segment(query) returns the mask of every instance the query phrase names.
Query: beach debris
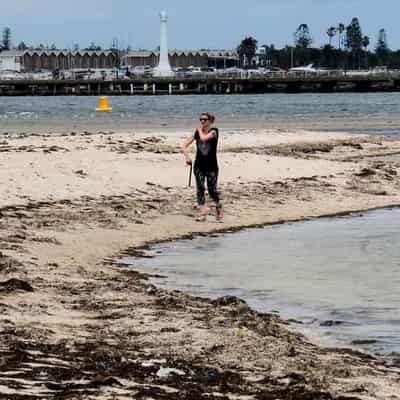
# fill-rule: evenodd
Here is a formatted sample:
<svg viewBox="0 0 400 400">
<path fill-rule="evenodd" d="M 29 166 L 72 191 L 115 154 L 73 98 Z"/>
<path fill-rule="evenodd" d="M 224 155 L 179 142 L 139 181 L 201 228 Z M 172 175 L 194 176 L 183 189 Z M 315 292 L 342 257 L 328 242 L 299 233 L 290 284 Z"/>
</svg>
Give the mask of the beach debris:
<svg viewBox="0 0 400 400">
<path fill-rule="evenodd" d="M 176 374 L 174 375 L 184 376 L 186 373 L 184 371 L 174 368 L 170 368 L 160 367 L 156 375 L 161 378 L 167 378 L 171 375 Z"/>
<path fill-rule="evenodd" d="M 320 326 L 323 327 L 330 327 L 337 326 L 345 324 L 345 322 L 344 321 L 334 320 L 328 320 L 320 322 Z"/>
<path fill-rule="evenodd" d="M 160 332 L 163 333 L 177 333 L 181 331 L 180 329 L 173 327 L 163 327 L 165 328 L 161 328 Z"/>
<path fill-rule="evenodd" d="M 344 142 L 340 145 L 345 146 L 353 147 L 354 149 L 363 150 L 363 146 L 360 143 L 356 142 L 351 141 L 347 142 Z"/>
<path fill-rule="evenodd" d="M 16 291 L 33 292 L 34 290 L 32 286 L 28 283 L 24 281 L 19 279 L 14 278 L 4 282 L 0 282 L 0 292 L 12 292 Z"/>
<path fill-rule="evenodd" d="M 224 296 L 211 301 L 211 305 L 212 304 L 216 306 L 237 306 L 241 304 L 247 304 L 244 300 L 239 298 L 235 296 L 231 296 L 227 295 L 229 296 Z"/>
<path fill-rule="evenodd" d="M 356 340 L 352 340 L 351 344 L 354 345 L 367 345 L 379 343 L 378 342 L 376 339 L 354 339 Z"/>
<path fill-rule="evenodd" d="M 380 196 L 384 196 L 388 195 L 388 192 L 386 190 L 376 189 L 369 189 L 364 192 L 373 195 Z"/>
<path fill-rule="evenodd" d="M 22 266 L 22 264 L 18 261 L 12 258 L 5 255 L 1 252 L 0 253 L 0 272 L 8 272 L 15 271 L 17 266 Z"/>
<path fill-rule="evenodd" d="M 149 295 L 153 295 L 157 294 L 157 288 L 153 285 L 149 285 L 146 289 L 146 294 Z"/>
<path fill-rule="evenodd" d="M 77 170 L 73 172 L 79 176 L 84 177 L 86 177 L 88 175 L 84 170 L 80 169 L 81 170 Z"/>
<path fill-rule="evenodd" d="M 288 350 L 288 354 L 287 352 L 288 357 L 295 357 L 297 356 L 297 352 L 295 347 L 294 346 L 290 346 Z"/>
<path fill-rule="evenodd" d="M 103 386 L 118 386 L 122 387 L 123 386 L 119 380 L 111 376 L 98 376 L 90 382 L 90 384 L 84 387 L 95 387 L 95 388 Z"/>
<path fill-rule="evenodd" d="M 370 168 L 362 168 L 360 172 L 356 173 L 353 174 L 356 176 L 361 177 L 365 177 L 372 176 L 376 174 L 376 172 Z"/>
<path fill-rule="evenodd" d="M 167 360 L 165 359 L 151 359 L 142 362 L 141 365 L 146 368 L 152 367 L 158 364 L 163 364 L 167 363 Z"/>
<path fill-rule="evenodd" d="M 69 152 L 69 149 L 68 149 L 54 145 L 47 147 L 42 146 L 44 154 L 45 153 L 57 152 L 60 151 Z M 29 149 L 25 150 L 29 152 L 35 151 L 33 148 L 31 148 Z"/>
<path fill-rule="evenodd" d="M 239 327 L 235 329 L 235 336 L 239 337 L 241 338 L 245 336 L 246 331 L 244 327 Z"/>
</svg>

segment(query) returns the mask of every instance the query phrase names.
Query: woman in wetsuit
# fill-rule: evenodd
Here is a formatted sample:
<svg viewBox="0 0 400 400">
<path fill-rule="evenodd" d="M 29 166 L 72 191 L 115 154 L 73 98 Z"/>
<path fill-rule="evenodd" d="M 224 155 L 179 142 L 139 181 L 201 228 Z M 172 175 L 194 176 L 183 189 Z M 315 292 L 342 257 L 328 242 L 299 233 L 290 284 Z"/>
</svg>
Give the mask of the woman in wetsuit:
<svg viewBox="0 0 400 400">
<path fill-rule="evenodd" d="M 221 221 L 222 215 L 222 206 L 217 188 L 218 174 L 217 149 L 219 135 L 218 128 L 212 126 L 215 121 L 215 116 L 207 112 L 200 115 L 200 124 L 193 134 L 190 135 L 182 146 L 182 150 L 185 156 L 186 164 L 191 165 L 192 161 L 189 154 L 189 147 L 195 140 L 197 148 L 196 157 L 194 164 L 194 174 L 196 179 L 197 193 L 197 200 L 199 208 L 199 212 L 198 221 L 205 221 L 206 217 L 205 196 L 205 181 L 207 180 L 208 193 L 215 203 L 216 207 L 215 214 L 217 221 Z"/>
</svg>

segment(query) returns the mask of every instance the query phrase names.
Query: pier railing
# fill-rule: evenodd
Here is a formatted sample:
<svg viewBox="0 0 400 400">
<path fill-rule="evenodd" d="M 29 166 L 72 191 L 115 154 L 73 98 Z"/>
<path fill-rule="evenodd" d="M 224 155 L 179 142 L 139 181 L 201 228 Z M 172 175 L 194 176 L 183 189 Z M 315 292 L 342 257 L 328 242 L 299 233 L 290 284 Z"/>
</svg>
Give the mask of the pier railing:
<svg viewBox="0 0 400 400">
<path fill-rule="evenodd" d="M 226 73 L 198 73 L 189 75 L 179 74 L 173 77 L 160 78 L 141 76 L 134 76 L 115 79 L 43 79 L 39 80 L 31 79 L 27 80 L 15 79 L 0 80 L 0 95 L 147 95 L 170 94 L 215 94 L 289 92 L 306 92 L 365 91 L 400 91 L 400 71 L 375 72 L 371 71 L 330 71 L 294 71 L 287 73 L 278 71 L 262 74 L 251 71 Z"/>
</svg>

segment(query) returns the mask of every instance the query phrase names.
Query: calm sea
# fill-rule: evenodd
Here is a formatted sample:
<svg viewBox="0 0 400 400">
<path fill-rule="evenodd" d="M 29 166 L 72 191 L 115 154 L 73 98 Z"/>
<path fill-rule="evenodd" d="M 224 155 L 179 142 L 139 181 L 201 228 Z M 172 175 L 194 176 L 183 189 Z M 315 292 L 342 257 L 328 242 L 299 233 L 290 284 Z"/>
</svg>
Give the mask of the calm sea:
<svg viewBox="0 0 400 400">
<path fill-rule="evenodd" d="M 249 230 L 217 237 L 205 237 L 154 246 L 150 252 L 156 258 L 144 259 L 129 258 L 122 261 L 130 263 L 139 270 L 166 275 L 165 279 L 156 280 L 157 285 L 214 298 L 226 295 L 235 295 L 245 299 L 258 310 L 270 312 L 277 311 L 284 318 L 298 320 L 294 325 L 296 329 L 320 338 L 325 345 L 354 347 L 389 356 L 400 357 L 400 248 L 398 244 L 400 240 L 400 209 L 391 209 L 339 218 L 326 218 Z"/>
<path fill-rule="evenodd" d="M 400 93 L 338 93 L 336 94 L 283 94 L 237 95 L 149 96 L 132 96 L 110 97 L 110 102 L 113 109 L 113 113 L 96 113 L 97 97 L 0 97 L 0 132 L 28 132 L 115 131 L 131 131 L 137 129 L 153 131 L 162 130 L 186 129 L 191 128 L 199 113 L 205 110 L 215 112 L 218 118 L 218 125 L 225 128 L 234 129 L 259 128 L 279 128 L 286 129 L 301 128 L 315 130 L 345 131 L 357 133 L 388 134 L 397 134 L 400 130 Z"/>
</svg>

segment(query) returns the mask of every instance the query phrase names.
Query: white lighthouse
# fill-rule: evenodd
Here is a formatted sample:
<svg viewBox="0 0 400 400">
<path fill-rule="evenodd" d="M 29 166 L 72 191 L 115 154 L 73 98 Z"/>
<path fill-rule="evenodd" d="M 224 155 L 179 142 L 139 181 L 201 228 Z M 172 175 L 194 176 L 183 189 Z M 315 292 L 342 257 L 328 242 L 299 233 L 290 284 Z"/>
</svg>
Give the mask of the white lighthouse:
<svg viewBox="0 0 400 400">
<path fill-rule="evenodd" d="M 153 75 L 159 77 L 169 77 L 175 75 L 170 65 L 168 55 L 167 25 L 168 17 L 166 12 L 162 11 L 160 14 L 160 54 L 159 63 L 155 70 Z"/>
</svg>

